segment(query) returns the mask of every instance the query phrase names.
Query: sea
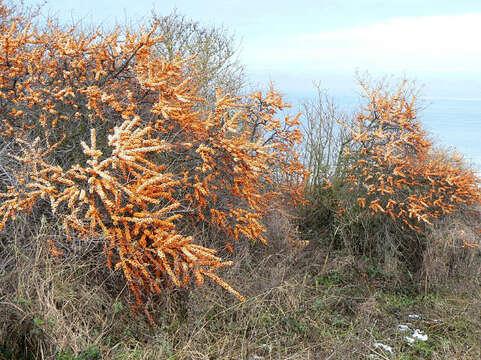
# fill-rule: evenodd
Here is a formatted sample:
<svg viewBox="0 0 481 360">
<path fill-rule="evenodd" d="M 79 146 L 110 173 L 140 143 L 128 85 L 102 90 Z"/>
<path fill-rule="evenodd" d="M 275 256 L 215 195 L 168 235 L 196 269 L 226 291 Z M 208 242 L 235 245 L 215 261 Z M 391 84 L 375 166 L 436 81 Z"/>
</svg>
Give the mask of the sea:
<svg viewBox="0 0 481 360">
<path fill-rule="evenodd" d="M 421 125 L 435 145 L 439 146 L 445 149 L 455 150 L 464 157 L 465 161 L 473 167 L 473 169 L 481 175 L 481 98 L 426 98 L 418 100 L 421 107 L 417 117 Z M 360 108 L 360 97 L 355 95 L 334 94 L 330 96 L 333 100 L 338 110 L 349 113 Z M 291 97 L 293 105 L 299 105 L 308 99 L 305 94 L 297 94 Z"/>
<path fill-rule="evenodd" d="M 418 116 L 421 123 L 424 127 L 431 135 L 437 144 L 440 144 L 445 147 L 457 149 L 465 158 L 470 163 L 481 173 L 481 98 L 425 98 L 426 107 Z"/>
</svg>

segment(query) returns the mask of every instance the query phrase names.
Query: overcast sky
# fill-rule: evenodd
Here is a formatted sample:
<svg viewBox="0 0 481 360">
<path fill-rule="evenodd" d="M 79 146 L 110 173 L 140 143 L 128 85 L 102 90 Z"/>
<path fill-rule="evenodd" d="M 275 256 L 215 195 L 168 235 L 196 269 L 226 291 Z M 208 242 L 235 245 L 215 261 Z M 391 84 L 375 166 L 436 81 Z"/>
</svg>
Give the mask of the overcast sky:
<svg viewBox="0 0 481 360">
<path fill-rule="evenodd" d="M 100 23 L 110 26 L 117 22 L 124 23 L 126 18 L 137 20 L 147 18 L 152 8 L 159 14 L 167 14 L 174 10 L 204 24 L 223 25 L 237 36 L 241 44 L 241 62 L 246 65 L 253 82 L 272 80 L 286 93 L 303 93 L 312 89 L 312 80 L 321 81 L 326 88 L 338 93 L 351 90 L 356 86 L 353 75 L 356 69 L 370 72 L 374 75 L 389 74 L 399 75 L 404 74 L 425 84 L 431 97 L 448 97 L 481 98 L 481 48 L 480 44 L 481 26 L 481 0 L 475 0 L 297 0 L 293 1 L 281 0 L 202 0 L 49 0 L 43 10 L 67 22 L 80 19 L 87 22 Z M 39 0 L 26 0 L 26 4 L 36 4 Z"/>
</svg>

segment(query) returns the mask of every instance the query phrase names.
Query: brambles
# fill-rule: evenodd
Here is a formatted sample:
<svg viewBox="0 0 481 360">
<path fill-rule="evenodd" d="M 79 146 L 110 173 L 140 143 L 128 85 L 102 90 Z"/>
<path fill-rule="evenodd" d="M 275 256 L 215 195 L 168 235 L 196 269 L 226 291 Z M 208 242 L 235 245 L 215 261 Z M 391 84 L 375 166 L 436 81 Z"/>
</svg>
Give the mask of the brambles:
<svg viewBox="0 0 481 360">
<path fill-rule="evenodd" d="M 163 39 L 155 35 L 156 27 L 138 34 L 113 32 L 85 34 L 74 28 L 64 31 L 50 23 L 46 31 L 40 31 L 28 23 L 23 27 L 17 18 L 3 16 L 0 43 L 0 93 L 2 104 L 2 139 L 16 144 L 11 156 L 16 161 L 18 170 L 10 169 L 16 184 L 5 184 L 0 211 L 2 228 L 20 212 L 30 212 L 41 198 L 49 201 L 53 215 L 62 219 L 67 238 L 104 238 L 108 266 L 122 271 L 140 306 L 144 295 L 160 292 L 165 286 L 187 286 L 194 280 L 200 287 L 208 277 L 243 301 L 242 296 L 213 272 L 231 264 L 215 256 L 216 250 L 194 244 L 194 237 L 182 234 L 200 225 L 216 228 L 230 239 L 248 239 L 265 242 L 263 218 L 275 201 L 302 202 L 302 182 L 306 174 L 293 148 L 301 140 L 297 118 L 276 119 L 275 114 L 287 106 L 273 89 L 264 96 L 258 92 L 243 101 L 217 90 L 214 111 L 202 110 L 203 102 L 192 79 L 188 77 L 191 58 L 183 59 L 178 57 L 168 60 L 158 54 L 156 49 Z M 10 10 L 2 5 L 4 15 Z"/>
</svg>

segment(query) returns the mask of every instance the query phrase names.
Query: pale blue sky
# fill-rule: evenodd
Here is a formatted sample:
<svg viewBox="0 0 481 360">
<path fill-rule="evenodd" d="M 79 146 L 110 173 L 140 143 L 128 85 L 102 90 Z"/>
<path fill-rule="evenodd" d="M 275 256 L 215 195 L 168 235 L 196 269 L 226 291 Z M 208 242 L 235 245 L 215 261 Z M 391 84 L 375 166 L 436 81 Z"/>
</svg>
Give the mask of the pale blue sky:
<svg viewBox="0 0 481 360">
<path fill-rule="evenodd" d="M 223 25 L 229 30 L 236 34 L 241 43 L 241 58 L 254 82 L 274 81 L 284 92 L 300 94 L 309 91 L 313 80 L 321 80 L 325 86 L 335 92 L 343 92 L 356 86 L 353 77 L 355 69 L 366 70 L 376 75 L 385 74 L 405 74 L 425 84 L 432 97 L 481 97 L 481 48 L 479 38 L 481 31 L 481 0 L 320 0 L 270 1 L 254 0 L 206 0 L 202 1 L 190 0 L 49 0 L 44 10 L 68 22 L 81 18 L 87 22 L 102 23 L 108 26 L 124 22 L 126 18 L 137 20 L 148 17 L 151 9 L 155 8 L 158 14 L 169 14 L 175 7 L 182 14 L 206 24 Z M 40 0 L 26 0 L 27 4 L 38 4 Z"/>
</svg>

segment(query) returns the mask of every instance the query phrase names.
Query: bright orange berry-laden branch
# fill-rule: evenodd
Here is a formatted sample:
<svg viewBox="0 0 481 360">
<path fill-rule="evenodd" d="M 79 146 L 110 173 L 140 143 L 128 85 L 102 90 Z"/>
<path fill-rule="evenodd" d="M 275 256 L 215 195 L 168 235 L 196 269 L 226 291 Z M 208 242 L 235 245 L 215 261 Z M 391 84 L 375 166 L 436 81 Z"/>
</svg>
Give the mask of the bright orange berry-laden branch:
<svg viewBox="0 0 481 360">
<path fill-rule="evenodd" d="M 16 181 L 3 185 L 0 210 L 2 228 L 20 212 L 31 212 L 39 199 L 49 200 L 52 213 L 62 218 L 68 238 L 104 237 L 108 266 L 122 271 L 140 306 L 144 295 L 159 292 L 165 286 L 188 286 L 192 280 L 200 286 L 209 278 L 242 300 L 242 296 L 216 275 L 215 270 L 231 264 L 216 256 L 216 250 L 197 245 L 191 234 L 180 234 L 185 219 L 210 225 L 225 234 L 227 240 L 244 238 L 265 242 L 263 217 L 276 201 L 302 202 L 303 179 L 308 176 L 293 148 L 301 139 L 297 118 L 278 118 L 276 114 L 286 107 L 280 95 L 271 90 L 264 96 L 258 92 L 243 100 L 218 91 L 216 102 L 210 112 L 203 104 L 205 100 L 198 98 L 195 78 L 188 78 L 186 74 L 192 74 L 190 60 L 179 57 L 170 62 L 156 54 L 155 47 L 163 38 L 154 36 L 155 28 L 137 33 L 84 33 L 74 28 L 65 30 L 51 23 L 42 31 L 0 3 L 0 127 L 1 141 L 13 144 L 11 156 L 16 168 L 10 170 Z"/>
<path fill-rule="evenodd" d="M 357 205 L 368 210 L 370 215 L 381 214 L 390 218 L 406 229 L 420 231 L 422 225 L 429 224 L 444 215 L 452 213 L 463 207 L 481 202 L 480 180 L 471 169 L 464 167 L 462 159 L 454 155 L 449 155 L 434 151 L 431 143 L 417 121 L 416 97 L 407 93 L 406 83 L 401 84 L 396 93 L 392 94 L 379 88 L 372 88 L 362 82 L 368 104 L 363 113 L 359 114 L 353 127 L 349 127 L 353 144 L 344 155 L 350 165 L 348 171 L 350 175 L 345 180 L 351 184 L 350 190 L 358 194 Z"/>
</svg>

